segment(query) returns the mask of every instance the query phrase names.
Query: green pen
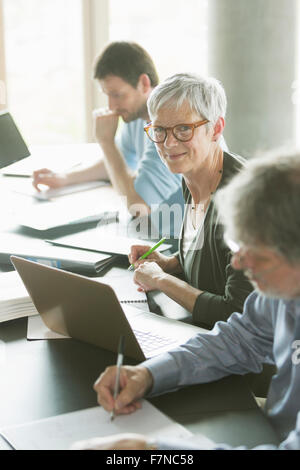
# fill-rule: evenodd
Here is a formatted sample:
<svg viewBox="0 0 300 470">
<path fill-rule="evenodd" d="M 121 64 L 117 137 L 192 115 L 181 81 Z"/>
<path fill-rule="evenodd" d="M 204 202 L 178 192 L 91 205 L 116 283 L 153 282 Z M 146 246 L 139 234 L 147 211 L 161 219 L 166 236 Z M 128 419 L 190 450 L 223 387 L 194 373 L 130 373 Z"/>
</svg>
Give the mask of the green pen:
<svg viewBox="0 0 300 470">
<path fill-rule="evenodd" d="M 146 258 L 162 244 L 166 239 L 165 237 L 163 238 L 149 250 L 140 257 L 139 259 L 144 259 Z M 134 264 L 131 264 L 128 269 L 130 271 L 134 270 Z"/>
</svg>

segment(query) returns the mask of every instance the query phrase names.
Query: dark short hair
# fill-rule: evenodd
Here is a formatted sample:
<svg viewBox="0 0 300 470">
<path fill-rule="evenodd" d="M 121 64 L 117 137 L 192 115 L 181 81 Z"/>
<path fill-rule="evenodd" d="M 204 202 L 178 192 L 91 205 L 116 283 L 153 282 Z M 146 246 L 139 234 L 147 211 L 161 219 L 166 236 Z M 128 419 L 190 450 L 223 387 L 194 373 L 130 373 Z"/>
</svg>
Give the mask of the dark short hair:
<svg viewBox="0 0 300 470">
<path fill-rule="evenodd" d="M 152 87 L 156 87 L 159 81 L 157 72 L 151 57 L 143 48 L 135 43 L 122 41 L 120 42 L 114 42 L 108 45 L 96 61 L 94 72 L 94 79 L 103 79 L 110 75 L 114 75 L 119 77 L 135 88 L 136 87 L 141 74 L 148 74 Z"/>
</svg>

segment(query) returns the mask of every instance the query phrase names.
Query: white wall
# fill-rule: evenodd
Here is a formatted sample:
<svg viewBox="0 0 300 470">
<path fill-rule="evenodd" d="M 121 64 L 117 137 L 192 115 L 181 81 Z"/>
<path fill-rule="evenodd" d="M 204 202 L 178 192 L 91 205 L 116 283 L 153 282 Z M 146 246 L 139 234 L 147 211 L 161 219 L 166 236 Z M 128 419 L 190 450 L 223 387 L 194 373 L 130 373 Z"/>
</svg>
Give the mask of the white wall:
<svg viewBox="0 0 300 470">
<path fill-rule="evenodd" d="M 296 64 L 300 59 L 296 56 L 297 34 L 297 0 L 210 0 L 209 31 L 209 73 L 222 81 L 228 96 L 228 112 L 225 136 L 230 149 L 235 152 L 251 158 L 257 151 L 294 143 L 295 139 L 294 130 L 296 107 L 292 98 L 294 91 L 292 87 L 297 75 Z"/>
</svg>

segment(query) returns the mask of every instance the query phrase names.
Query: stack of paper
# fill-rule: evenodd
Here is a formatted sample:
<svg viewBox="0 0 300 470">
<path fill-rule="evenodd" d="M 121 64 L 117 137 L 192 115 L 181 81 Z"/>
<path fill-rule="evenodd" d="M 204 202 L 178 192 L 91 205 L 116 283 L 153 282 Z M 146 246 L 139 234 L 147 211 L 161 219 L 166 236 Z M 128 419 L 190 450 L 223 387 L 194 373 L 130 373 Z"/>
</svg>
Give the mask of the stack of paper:
<svg viewBox="0 0 300 470">
<path fill-rule="evenodd" d="M 39 314 L 31 300 L 25 287 L 16 271 L 0 274 L 0 322 L 2 322 L 18 318 L 30 316 Z"/>
</svg>

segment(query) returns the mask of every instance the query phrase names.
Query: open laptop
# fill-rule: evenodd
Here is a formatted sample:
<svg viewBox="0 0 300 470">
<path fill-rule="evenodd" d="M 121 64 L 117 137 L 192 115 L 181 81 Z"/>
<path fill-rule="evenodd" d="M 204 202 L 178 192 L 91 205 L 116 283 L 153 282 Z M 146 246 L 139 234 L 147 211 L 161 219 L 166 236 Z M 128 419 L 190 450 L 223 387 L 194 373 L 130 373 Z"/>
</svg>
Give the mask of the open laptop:
<svg viewBox="0 0 300 470">
<path fill-rule="evenodd" d="M 35 306 L 47 327 L 53 331 L 117 353 L 120 335 L 125 335 L 125 355 L 140 361 L 169 350 L 185 342 L 198 332 L 205 331 L 198 327 L 162 317 L 127 305 L 121 306 L 114 291 L 109 285 L 100 283 L 99 281 L 13 256 L 11 260 L 19 274 Z"/>
<path fill-rule="evenodd" d="M 30 152 L 23 138 L 12 117 L 10 113 L 6 111 L 0 113 L 0 168 L 6 167 L 18 161 L 30 156 Z"/>
<path fill-rule="evenodd" d="M 95 143 L 52 145 L 28 147 L 10 112 L 7 110 L 0 112 L 0 164 L 1 174 L 5 176 L 24 177 L 28 178 L 32 177 L 32 171 L 42 167 L 49 167 L 54 171 L 65 171 L 78 165 L 84 160 L 86 162 L 92 162 L 99 158 L 99 146 Z M 66 194 L 80 190 L 87 189 L 98 186 L 105 182 L 89 182 L 83 185 L 70 185 L 70 187 L 63 188 L 63 193 Z M 25 187 L 21 187 L 18 192 L 24 192 L 25 194 L 32 195 L 30 191 Z M 48 197 L 56 197 L 58 190 L 51 192 Z"/>
</svg>

